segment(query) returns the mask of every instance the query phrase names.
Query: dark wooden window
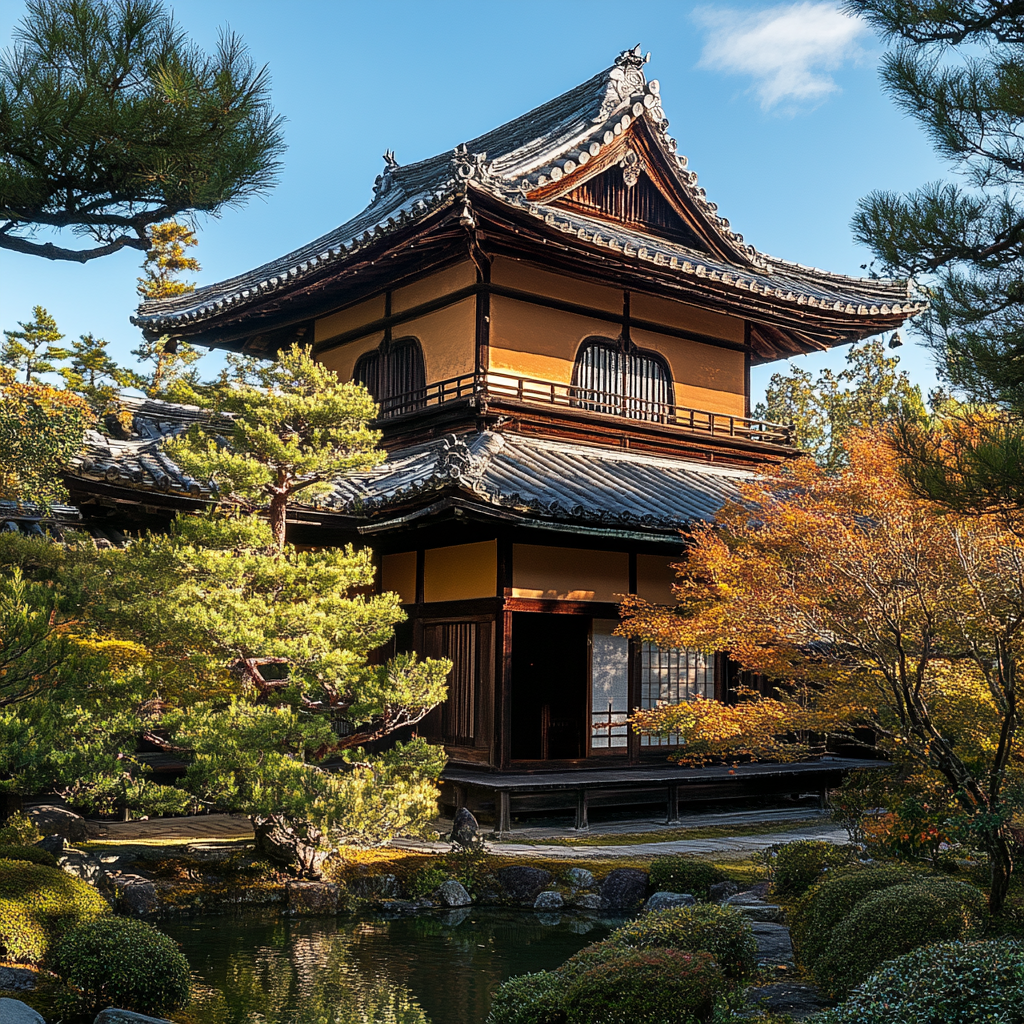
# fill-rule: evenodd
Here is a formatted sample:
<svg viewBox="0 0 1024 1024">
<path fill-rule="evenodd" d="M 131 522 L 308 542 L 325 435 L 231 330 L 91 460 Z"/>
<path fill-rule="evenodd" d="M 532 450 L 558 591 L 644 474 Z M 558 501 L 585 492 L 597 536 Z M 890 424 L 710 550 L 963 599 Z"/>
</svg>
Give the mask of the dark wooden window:
<svg viewBox="0 0 1024 1024">
<path fill-rule="evenodd" d="M 615 343 L 604 340 L 589 340 L 582 345 L 577 355 L 573 373 L 573 405 L 593 411 L 661 422 L 668 420 L 674 400 L 671 376 L 663 360 L 655 354 L 637 350 L 625 351 Z"/>
<path fill-rule="evenodd" d="M 386 343 L 376 350 L 362 355 L 357 362 L 353 376 L 356 381 L 363 384 L 379 404 L 382 417 L 391 416 L 423 407 L 425 396 L 425 371 L 421 346 L 415 338 L 404 338 L 390 343 Z"/>
</svg>

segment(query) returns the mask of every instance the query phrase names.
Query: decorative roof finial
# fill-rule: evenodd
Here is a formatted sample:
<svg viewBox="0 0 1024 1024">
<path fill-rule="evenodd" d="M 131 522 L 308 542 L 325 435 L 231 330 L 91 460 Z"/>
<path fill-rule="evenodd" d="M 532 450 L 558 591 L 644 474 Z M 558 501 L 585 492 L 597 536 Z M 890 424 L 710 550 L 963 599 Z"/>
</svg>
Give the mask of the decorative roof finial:
<svg viewBox="0 0 1024 1024">
<path fill-rule="evenodd" d="M 386 170 L 393 170 L 399 167 L 400 165 L 396 159 L 394 150 L 388 148 L 383 155 L 386 167 Z"/>
<path fill-rule="evenodd" d="M 387 192 L 393 183 L 392 172 L 400 166 L 396 158 L 393 150 L 389 149 L 382 155 L 385 162 L 385 167 L 382 173 L 375 180 L 373 189 L 375 198 L 380 196 Z"/>
<path fill-rule="evenodd" d="M 646 55 L 642 55 L 641 45 L 639 43 L 631 50 L 625 50 L 618 55 L 615 60 L 615 65 L 626 70 L 640 71 L 647 62 L 649 62 L 651 55 L 649 50 Z"/>
</svg>

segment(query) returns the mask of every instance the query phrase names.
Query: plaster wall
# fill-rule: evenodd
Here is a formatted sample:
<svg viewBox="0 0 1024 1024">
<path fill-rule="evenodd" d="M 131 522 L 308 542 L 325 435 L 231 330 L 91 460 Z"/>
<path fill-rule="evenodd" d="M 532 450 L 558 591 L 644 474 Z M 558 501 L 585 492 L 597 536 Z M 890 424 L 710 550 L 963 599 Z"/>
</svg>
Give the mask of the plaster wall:
<svg viewBox="0 0 1024 1024">
<path fill-rule="evenodd" d="M 317 359 L 320 363 L 336 372 L 341 380 L 347 381 L 352 379 L 356 361 L 363 353 L 376 349 L 384 339 L 384 331 L 379 331 L 357 339 L 335 349 L 331 349 L 317 355 Z"/>
<path fill-rule="evenodd" d="M 381 318 L 385 315 L 385 296 L 382 294 L 317 320 L 314 329 L 314 341 L 316 345 Z"/>
<path fill-rule="evenodd" d="M 428 276 L 421 280 L 393 291 L 391 305 L 392 313 L 396 314 L 470 286 L 476 283 L 476 268 L 471 262 L 466 261 L 448 269 Z"/>
<path fill-rule="evenodd" d="M 471 374 L 475 371 L 476 305 L 474 297 L 469 297 L 453 305 L 399 325 L 393 332 L 394 339 L 413 336 L 421 343 L 425 367 L 426 384 L 465 374 Z"/>
<path fill-rule="evenodd" d="M 629 562 L 627 553 L 521 544 L 514 544 L 513 549 L 513 597 L 556 600 L 616 602 L 628 592 Z"/>
<path fill-rule="evenodd" d="M 662 554 L 637 554 L 637 596 L 653 604 L 664 605 L 674 605 L 676 602 L 671 589 L 677 578 L 673 563 L 678 562 L 681 555 Z"/>
<path fill-rule="evenodd" d="M 413 551 L 383 555 L 381 561 L 381 592 L 393 592 L 398 594 L 403 604 L 413 604 L 416 600 L 416 569 L 417 553 Z"/>
<path fill-rule="evenodd" d="M 546 297 L 587 306 L 604 311 L 621 314 L 623 309 L 623 294 L 621 290 L 544 270 L 531 264 L 499 257 L 494 260 L 491 269 L 491 283 Z"/>
<path fill-rule="evenodd" d="M 427 549 L 424 554 L 424 603 L 492 597 L 496 596 L 497 580 L 497 545 L 495 539 L 478 543 Z"/>
</svg>

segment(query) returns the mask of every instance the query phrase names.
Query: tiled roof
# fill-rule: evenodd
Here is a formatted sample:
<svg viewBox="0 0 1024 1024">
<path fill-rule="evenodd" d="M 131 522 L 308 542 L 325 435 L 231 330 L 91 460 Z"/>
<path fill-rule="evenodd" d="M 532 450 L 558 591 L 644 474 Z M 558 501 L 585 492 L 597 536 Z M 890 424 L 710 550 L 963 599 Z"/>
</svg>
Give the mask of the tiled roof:
<svg viewBox="0 0 1024 1024">
<path fill-rule="evenodd" d="M 329 501 L 330 508 L 375 519 L 414 503 L 422 504 L 425 496 L 458 493 L 494 508 L 529 514 L 530 519 L 672 532 L 696 521 L 709 521 L 735 490 L 737 482 L 750 477 L 749 471 L 630 452 L 487 431 L 466 435 L 456 435 L 391 454 L 387 463 L 369 473 L 354 475 L 339 482 Z"/>
<path fill-rule="evenodd" d="M 403 167 L 388 152 L 387 165 L 375 184 L 373 202 L 354 218 L 300 249 L 246 273 L 175 298 L 145 302 L 132 321 L 151 333 L 188 327 L 254 303 L 318 274 L 381 242 L 398 228 L 416 223 L 476 192 L 484 193 L 576 235 L 581 242 L 620 251 L 688 275 L 716 280 L 772 296 L 774 300 L 859 315 L 912 314 L 925 305 L 911 300 L 906 282 L 856 279 L 794 264 L 764 255 L 745 243 L 707 198 L 667 130 L 658 81 L 647 81 L 642 69 L 646 61 L 638 47 L 620 55 L 612 66 L 584 83 L 528 113 L 449 152 Z M 637 119 L 642 119 L 664 155 L 678 187 L 701 214 L 731 262 L 717 263 L 700 253 L 648 235 L 527 201 L 527 194 L 562 179 L 594 159 Z"/>
<path fill-rule="evenodd" d="M 694 521 L 710 519 L 748 471 L 643 454 L 487 431 L 444 438 L 391 453 L 386 463 L 373 471 L 344 477 L 316 507 L 370 524 L 403 514 L 404 510 L 447 496 L 460 496 L 485 508 L 526 515 L 533 521 L 672 532 Z M 125 400 L 134 413 L 132 436 L 123 441 L 90 431 L 83 454 L 71 465 L 71 477 L 106 482 L 138 492 L 156 492 L 209 501 L 219 496 L 214 483 L 189 478 L 162 449 L 163 442 L 200 420 L 216 431 L 209 414 L 199 408 L 149 400 Z"/>
</svg>

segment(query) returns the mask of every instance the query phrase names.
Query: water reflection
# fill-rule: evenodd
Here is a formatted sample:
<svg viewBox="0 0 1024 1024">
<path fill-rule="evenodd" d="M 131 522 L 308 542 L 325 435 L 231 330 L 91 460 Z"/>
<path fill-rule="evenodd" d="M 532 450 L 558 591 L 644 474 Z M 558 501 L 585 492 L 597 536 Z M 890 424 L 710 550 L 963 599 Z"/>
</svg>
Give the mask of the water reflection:
<svg viewBox="0 0 1024 1024">
<path fill-rule="evenodd" d="M 277 917 L 224 917 L 165 923 L 163 927 L 180 943 L 200 982 L 192 1006 L 174 1016 L 184 1024 L 479 1024 L 485 1019 L 493 992 L 503 980 L 517 974 L 555 967 L 583 946 L 604 937 L 616 921 L 507 910 L 462 908 L 452 911 L 399 919 L 292 919 Z"/>
</svg>

